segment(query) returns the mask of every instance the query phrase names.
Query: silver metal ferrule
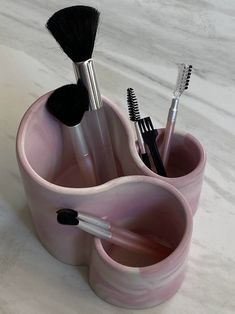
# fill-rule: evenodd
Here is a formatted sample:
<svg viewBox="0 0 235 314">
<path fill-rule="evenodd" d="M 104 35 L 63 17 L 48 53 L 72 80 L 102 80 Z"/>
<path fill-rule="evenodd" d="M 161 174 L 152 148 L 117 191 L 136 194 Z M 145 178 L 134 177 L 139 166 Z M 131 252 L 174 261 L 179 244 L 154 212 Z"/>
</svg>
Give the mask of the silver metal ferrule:
<svg viewBox="0 0 235 314">
<path fill-rule="evenodd" d="M 80 78 L 86 87 L 88 91 L 90 100 L 90 110 L 96 110 L 102 107 L 102 101 L 100 93 L 98 86 L 93 59 L 89 59 L 83 62 L 74 63 L 74 69 L 76 77 L 76 79 Z"/>
<path fill-rule="evenodd" d="M 112 233 L 109 231 L 105 229 L 103 229 L 88 223 L 83 221 L 79 221 L 78 227 L 82 230 L 87 232 L 97 237 L 104 239 L 111 239 L 112 237 Z"/>
<path fill-rule="evenodd" d="M 110 223 L 107 222 L 103 219 L 98 218 L 90 215 L 88 214 L 82 213 L 78 211 L 78 215 L 77 216 L 79 220 L 89 223 L 98 227 L 101 228 L 108 230 L 110 229 Z"/>
<path fill-rule="evenodd" d="M 175 122 L 176 120 L 178 110 L 179 98 L 177 98 L 173 97 L 172 99 L 171 106 L 169 110 L 168 119 L 169 122 Z"/>
</svg>

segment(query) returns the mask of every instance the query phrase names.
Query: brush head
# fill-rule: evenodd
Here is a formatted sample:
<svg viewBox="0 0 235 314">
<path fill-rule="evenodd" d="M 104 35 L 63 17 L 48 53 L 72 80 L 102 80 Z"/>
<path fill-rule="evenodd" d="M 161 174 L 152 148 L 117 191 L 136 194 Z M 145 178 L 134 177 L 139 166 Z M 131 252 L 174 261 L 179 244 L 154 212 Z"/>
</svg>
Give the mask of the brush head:
<svg viewBox="0 0 235 314">
<path fill-rule="evenodd" d="M 192 71 L 192 65 L 182 64 L 180 64 L 179 67 L 178 71 L 178 75 L 176 85 L 174 92 L 174 96 L 176 97 L 180 97 L 185 90 L 188 89 L 190 78 Z"/>
<path fill-rule="evenodd" d="M 92 7 L 80 5 L 68 7 L 58 11 L 51 16 L 47 22 L 46 26 L 55 39 L 59 44 L 63 50 L 73 62 L 80 62 L 85 61 L 91 58 L 93 51 L 99 20 L 99 11 Z"/>
<path fill-rule="evenodd" d="M 69 209 L 61 209 L 57 211 L 57 220 L 60 224 L 67 225 L 77 225 L 79 224 L 79 220 L 77 218 L 77 212 L 75 210 Z"/>
<path fill-rule="evenodd" d="M 139 111 L 137 99 L 133 89 L 132 88 L 128 88 L 127 91 L 127 101 L 128 105 L 129 119 L 134 122 L 140 120 L 140 113 Z"/>
<path fill-rule="evenodd" d="M 71 127 L 78 125 L 81 121 L 85 112 L 89 110 L 89 96 L 86 88 L 82 82 L 79 79 L 77 84 L 73 84 L 65 85 L 55 90 L 49 97 L 46 104 L 46 107 L 51 114 L 61 122 L 67 126 Z"/>
</svg>

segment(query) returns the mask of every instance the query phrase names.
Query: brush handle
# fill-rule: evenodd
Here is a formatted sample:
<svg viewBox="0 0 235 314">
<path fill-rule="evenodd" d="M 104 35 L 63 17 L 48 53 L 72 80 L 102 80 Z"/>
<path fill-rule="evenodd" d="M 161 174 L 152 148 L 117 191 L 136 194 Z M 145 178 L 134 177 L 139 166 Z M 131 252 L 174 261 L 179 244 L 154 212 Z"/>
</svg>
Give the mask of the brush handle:
<svg viewBox="0 0 235 314">
<path fill-rule="evenodd" d="M 161 157 L 158 148 L 156 144 L 156 137 L 155 139 L 147 144 L 149 148 L 154 164 L 158 174 L 162 176 L 167 177 L 167 176 Z"/>
<path fill-rule="evenodd" d="M 141 158 L 145 165 L 151 170 L 151 164 L 147 153 L 143 153 L 145 154 L 141 154 Z"/>
<path fill-rule="evenodd" d="M 136 233 L 123 228 L 118 227 L 114 225 L 110 225 L 110 230 L 114 236 L 114 234 L 120 238 L 123 238 L 124 241 L 128 241 L 127 240 L 137 247 L 144 247 L 148 249 L 148 250 L 152 249 L 155 251 L 155 255 L 157 253 L 161 255 L 167 256 L 172 252 L 172 248 L 170 248 L 155 241 L 154 241 Z"/>
<path fill-rule="evenodd" d="M 87 126 L 87 131 L 89 139 L 89 147 L 93 156 L 94 163 L 95 167 L 95 171 L 97 180 L 97 184 L 102 184 L 117 177 L 118 176 L 115 159 L 113 151 L 112 144 L 105 115 L 104 108 L 102 107 L 99 109 L 91 111 L 87 111 L 84 116 Z"/>
<path fill-rule="evenodd" d="M 178 109 L 179 99 L 177 98 L 173 98 L 172 101 L 171 106 L 168 113 L 167 124 L 165 129 L 163 142 L 162 159 L 164 165 L 166 168 L 168 161 L 171 148 L 171 142 L 174 131 L 174 129 L 176 121 Z"/>
<path fill-rule="evenodd" d="M 153 129 L 153 130 L 141 133 L 143 134 L 143 138 L 145 143 L 148 147 L 150 152 L 156 169 L 158 174 L 162 176 L 167 177 L 167 176 L 161 157 L 158 148 L 156 144 L 157 130 Z"/>
<path fill-rule="evenodd" d="M 162 160 L 165 167 L 166 167 L 169 159 L 169 156 L 171 148 L 171 144 L 172 136 L 174 132 L 175 123 L 174 122 L 168 121 L 166 126 L 164 134 L 164 138 L 163 143 L 164 143 L 162 155 Z"/>
<path fill-rule="evenodd" d="M 152 247 L 148 245 L 148 241 L 141 240 L 142 237 L 137 235 L 131 235 L 131 233 L 120 230 L 113 228 L 109 230 L 105 229 L 99 227 L 83 221 L 79 221 L 77 227 L 86 232 L 101 239 L 107 240 L 109 242 L 133 252 L 140 254 L 146 254 L 155 258 L 160 259 L 164 258 L 170 254 L 171 250 L 167 248 L 163 251 L 159 251 L 156 247 Z M 111 231 L 117 231 L 115 233 Z"/>
<path fill-rule="evenodd" d="M 118 234 L 112 234 L 112 238 L 107 240 L 109 241 L 116 245 L 126 249 L 135 253 L 142 254 L 142 255 L 145 254 L 153 257 L 157 259 L 158 260 L 160 260 L 164 258 L 170 254 L 168 253 L 167 255 L 165 252 L 163 253 L 158 250 L 154 248 L 149 247 L 142 243 L 133 239 L 131 239 L 127 237 L 123 237 L 122 235 Z"/>
<path fill-rule="evenodd" d="M 83 131 L 81 124 L 77 125 L 72 127 L 65 126 L 64 124 L 63 128 L 63 132 L 66 133 L 65 135 L 67 139 L 69 138 L 72 145 L 76 160 L 79 168 L 79 172 L 82 178 L 83 183 L 85 187 L 89 187 L 94 186 L 98 183 L 96 181 L 94 163 L 92 159 L 92 155 L 90 153 L 84 136 Z"/>
<path fill-rule="evenodd" d="M 151 164 L 147 153 L 146 152 L 146 151 L 143 138 L 137 121 L 134 121 L 135 132 L 137 137 L 137 140 L 140 151 L 140 155 L 142 160 L 146 166 L 150 169 L 151 169 Z"/>
</svg>

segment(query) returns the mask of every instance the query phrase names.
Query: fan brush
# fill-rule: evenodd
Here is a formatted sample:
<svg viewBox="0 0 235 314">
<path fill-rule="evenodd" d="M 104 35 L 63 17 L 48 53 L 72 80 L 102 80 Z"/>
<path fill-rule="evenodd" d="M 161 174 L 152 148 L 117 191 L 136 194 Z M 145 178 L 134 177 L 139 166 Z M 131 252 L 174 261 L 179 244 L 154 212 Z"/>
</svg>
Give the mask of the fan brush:
<svg viewBox="0 0 235 314">
<path fill-rule="evenodd" d="M 65 8 L 54 13 L 49 19 L 46 26 L 55 39 L 59 44 L 63 50 L 73 62 L 76 78 L 80 78 L 88 90 L 89 98 L 89 111 L 86 115 L 87 123 L 89 127 L 90 138 L 93 156 L 96 167 L 97 177 L 100 184 L 117 177 L 117 173 L 115 160 L 113 152 L 111 140 L 105 115 L 103 104 L 97 81 L 94 64 L 92 57 L 97 30 L 99 22 L 99 11 L 92 7 L 82 5 L 78 5 Z"/>
</svg>

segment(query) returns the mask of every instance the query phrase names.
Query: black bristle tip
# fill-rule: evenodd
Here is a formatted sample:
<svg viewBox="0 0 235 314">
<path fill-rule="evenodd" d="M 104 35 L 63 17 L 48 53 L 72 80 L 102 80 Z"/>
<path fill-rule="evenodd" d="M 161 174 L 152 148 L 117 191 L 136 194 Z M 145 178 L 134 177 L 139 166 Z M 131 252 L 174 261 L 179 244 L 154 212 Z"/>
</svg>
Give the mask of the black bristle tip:
<svg viewBox="0 0 235 314">
<path fill-rule="evenodd" d="M 75 6 L 67 7 L 63 9 L 58 11 L 51 16 L 47 22 L 46 26 L 47 28 L 63 50 L 73 62 L 80 62 L 85 61 L 91 58 L 93 52 L 96 35 L 99 22 L 99 18 L 100 12 L 94 8 L 88 6 L 79 5 Z"/>
<path fill-rule="evenodd" d="M 70 127 L 75 126 L 80 123 L 82 119 L 84 114 L 89 108 L 89 96 L 86 87 L 79 79 L 77 84 L 73 84 L 65 85 L 55 90 L 49 97 L 46 104 L 46 107 L 49 112 L 62 123 Z"/>
<path fill-rule="evenodd" d="M 77 218 L 77 212 L 71 209 L 62 209 L 57 211 L 57 219 L 58 223 L 65 225 L 77 225 L 79 224 L 79 220 Z"/>
<path fill-rule="evenodd" d="M 127 91 L 127 101 L 128 105 L 129 119 L 134 122 L 139 120 L 140 118 L 140 113 L 139 111 L 137 99 L 133 89 L 132 88 L 128 88 Z"/>
<path fill-rule="evenodd" d="M 67 208 L 65 208 L 57 210 L 56 214 L 57 212 L 57 214 L 64 213 L 68 214 L 76 218 L 78 216 L 78 212 L 75 210 Z"/>
</svg>

